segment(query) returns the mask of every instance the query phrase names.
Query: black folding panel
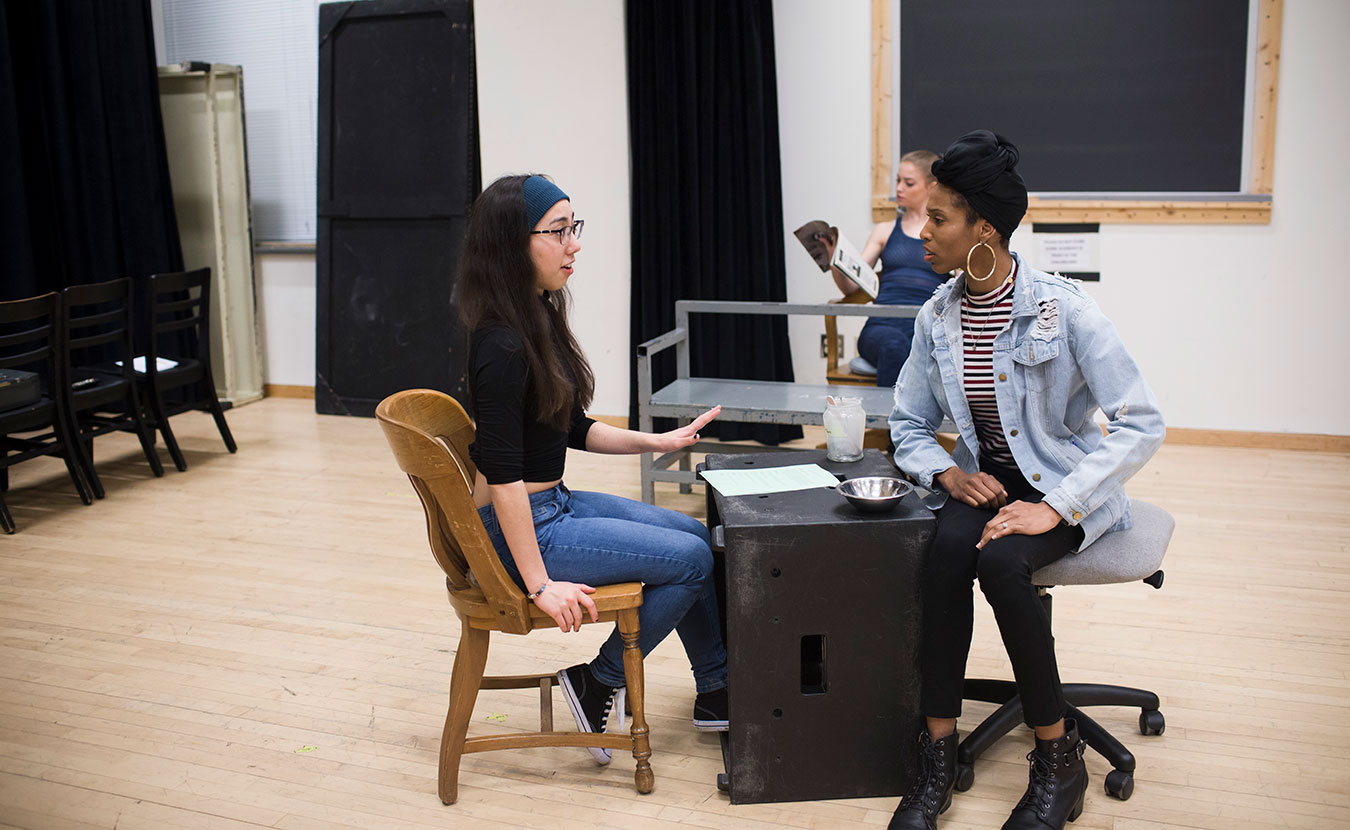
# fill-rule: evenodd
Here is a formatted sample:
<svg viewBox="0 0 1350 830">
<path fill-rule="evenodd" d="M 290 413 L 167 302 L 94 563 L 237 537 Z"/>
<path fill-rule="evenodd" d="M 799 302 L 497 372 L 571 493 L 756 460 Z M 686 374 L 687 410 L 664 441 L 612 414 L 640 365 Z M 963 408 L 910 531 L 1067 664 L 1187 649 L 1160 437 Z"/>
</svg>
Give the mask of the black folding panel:
<svg viewBox="0 0 1350 830">
<path fill-rule="evenodd" d="M 732 804 L 900 795 L 917 766 L 917 735 L 922 725 L 919 702 L 920 574 L 936 525 L 932 514 L 915 495 L 907 496 L 893 512 L 861 514 L 831 488 L 725 498 L 708 486 L 708 523 L 724 548 L 715 557 L 728 656 L 730 727 L 726 758 Z M 885 453 L 868 449 L 860 462 L 829 462 L 822 451 L 709 455 L 704 466 L 712 471 L 815 463 L 845 478 L 897 474 Z"/>
<path fill-rule="evenodd" d="M 325 414 L 371 415 L 381 398 L 405 388 L 434 388 L 463 399 L 465 342 L 453 303 L 454 275 L 470 205 L 480 188 L 471 0 L 367 0 L 320 5 L 319 55 L 316 410 Z"/>
</svg>

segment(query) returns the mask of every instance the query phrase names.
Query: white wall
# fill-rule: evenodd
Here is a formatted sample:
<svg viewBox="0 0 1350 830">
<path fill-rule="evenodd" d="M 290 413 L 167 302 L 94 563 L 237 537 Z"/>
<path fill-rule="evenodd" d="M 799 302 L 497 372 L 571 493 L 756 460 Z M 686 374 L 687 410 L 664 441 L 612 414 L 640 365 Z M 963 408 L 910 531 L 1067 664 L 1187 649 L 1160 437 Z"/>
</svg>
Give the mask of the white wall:
<svg viewBox="0 0 1350 830">
<path fill-rule="evenodd" d="M 570 196 L 576 216 L 587 220 L 581 250 L 569 285 L 573 299 L 572 327 L 593 368 L 597 385 L 592 410 L 600 415 L 628 413 L 630 264 L 628 118 L 623 0 L 573 0 L 561 6 L 521 0 L 478 0 L 474 5 L 483 183 L 508 173 L 545 172 Z"/>
<path fill-rule="evenodd" d="M 836 0 L 829 14 L 821 14 L 819 4 L 810 0 L 779 0 L 773 6 L 780 129 L 787 298 L 790 302 L 821 303 L 840 296 L 832 278 L 820 270 L 791 232 L 810 220 L 821 219 L 837 227 L 853 244 L 861 249 L 871 229 L 871 0 Z M 824 364 L 820 357 L 819 343 L 824 331 L 821 318 L 789 317 L 795 378 L 800 382 L 823 383 Z M 854 355 L 856 338 L 863 321 L 839 317 L 839 332 L 845 335 L 847 355 Z M 841 124 L 858 123 L 859 129 L 841 129 Z"/>
<path fill-rule="evenodd" d="M 1350 189 L 1350 100 L 1331 92 L 1335 78 L 1350 78 L 1350 55 L 1338 42 L 1350 28 L 1350 4 L 1338 0 L 1285 0 L 1280 78 L 1273 221 L 1269 226 L 1107 225 L 1101 231 L 1102 282 L 1088 288 L 1113 318 L 1159 396 L 1171 427 L 1350 434 L 1350 384 L 1342 372 L 1321 370 L 1347 351 L 1338 321 L 1350 302 L 1350 276 L 1343 267 L 1342 194 Z M 573 285 L 577 302 L 574 323 L 600 380 L 594 412 L 619 415 L 627 411 L 629 250 L 623 3 L 619 0 L 588 0 L 570 5 L 568 14 L 535 15 L 533 4 L 514 0 L 476 3 L 484 180 L 506 171 L 539 168 L 555 175 L 588 222 L 585 248 Z M 827 16 L 810 0 L 778 0 L 775 5 L 788 297 L 794 301 L 821 301 L 834 290 L 788 234 L 807 219 L 826 218 L 860 241 L 870 228 L 870 4 L 865 0 L 839 0 Z M 266 312 L 269 383 L 312 383 L 313 333 L 274 345 L 273 296 L 302 306 L 306 280 L 312 293 L 312 260 L 263 256 L 258 267 Z M 819 323 L 802 321 L 792 327 L 794 361 L 799 381 L 820 378 Z M 564 78 L 577 79 L 577 93 L 565 102 L 538 90 Z M 1014 248 L 1031 242 L 1025 230 L 1014 237 Z"/>
</svg>

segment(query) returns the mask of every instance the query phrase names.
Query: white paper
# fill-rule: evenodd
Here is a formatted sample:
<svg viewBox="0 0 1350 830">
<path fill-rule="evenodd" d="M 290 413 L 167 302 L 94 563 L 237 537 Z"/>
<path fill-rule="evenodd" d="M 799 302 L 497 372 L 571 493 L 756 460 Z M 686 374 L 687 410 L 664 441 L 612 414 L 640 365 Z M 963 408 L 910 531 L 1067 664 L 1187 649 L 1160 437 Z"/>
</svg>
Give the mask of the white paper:
<svg viewBox="0 0 1350 830">
<path fill-rule="evenodd" d="M 737 470 L 706 470 L 701 473 L 702 477 L 721 494 L 725 496 L 753 495 L 837 486 L 840 480 L 816 464 L 797 465 Z"/>
<path fill-rule="evenodd" d="M 866 265 L 858 251 L 840 234 L 837 240 L 831 265 L 842 272 L 875 300 L 879 290 L 879 279 L 875 271 Z"/>
<path fill-rule="evenodd" d="M 1100 272 L 1098 252 L 1099 234 L 1095 233 L 1035 233 L 1038 269 L 1046 272 L 1095 273 Z"/>
<path fill-rule="evenodd" d="M 157 371 L 163 371 L 174 368 L 178 365 L 177 361 L 162 357 L 157 357 L 156 362 Z M 145 355 L 133 357 L 133 370 L 138 373 L 145 373 L 147 369 L 147 359 Z M 114 361 L 115 365 L 121 367 L 124 363 L 121 361 Z"/>
</svg>

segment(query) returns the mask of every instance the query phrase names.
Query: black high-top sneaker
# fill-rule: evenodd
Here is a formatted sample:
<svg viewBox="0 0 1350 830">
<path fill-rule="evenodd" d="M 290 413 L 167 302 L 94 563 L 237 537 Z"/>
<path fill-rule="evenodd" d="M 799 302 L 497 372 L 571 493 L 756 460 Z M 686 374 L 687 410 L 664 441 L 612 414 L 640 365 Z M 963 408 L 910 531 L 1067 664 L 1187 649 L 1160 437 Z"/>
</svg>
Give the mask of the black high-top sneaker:
<svg viewBox="0 0 1350 830">
<path fill-rule="evenodd" d="M 616 689 L 598 682 L 587 664 L 580 664 L 557 672 L 564 697 L 580 732 L 595 733 L 605 733 Z M 607 765 L 611 760 L 611 749 L 601 747 L 586 747 L 598 765 Z"/>
<path fill-rule="evenodd" d="M 932 740 L 927 730 L 920 733 L 920 750 L 919 767 L 907 793 L 896 810 L 888 826 L 888 830 L 937 830 L 937 816 L 946 811 L 950 805 L 954 786 L 957 761 L 958 736 L 956 732 L 936 741 Z"/>
<path fill-rule="evenodd" d="M 1083 760 L 1085 745 L 1079 738 L 1076 721 L 1067 718 L 1065 736 L 1054 740 L 1036 739 L 1036 747 L 1027 757 L 1030 762 L 1029 785 L 1024 795 L 1003 826 L 1003 830 L 1062 830 L 1067 822 L 1074 821 L 1082 812 L 1088 777 Z"/>
<path fill-rule="evenodd" d="M 728 731 L 728 700 L 727 689 L 724 687 L 715 691 L 697 694 L 693 711 L 693 726 L 700 731 Z"/>
</svg>

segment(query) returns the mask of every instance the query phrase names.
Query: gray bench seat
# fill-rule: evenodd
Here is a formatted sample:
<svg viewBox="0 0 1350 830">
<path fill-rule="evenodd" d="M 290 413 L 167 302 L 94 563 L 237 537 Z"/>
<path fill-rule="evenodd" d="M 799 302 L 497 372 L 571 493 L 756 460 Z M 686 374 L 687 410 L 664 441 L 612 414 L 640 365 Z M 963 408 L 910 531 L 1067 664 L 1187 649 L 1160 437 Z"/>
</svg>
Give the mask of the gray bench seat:
<svg viewBox="0 0 1350 830">
<path fill-rule="evenodd" d="M 685 424 L 713 406 L 723 406 L 719 420 L 733 422 L 814 425 L 822 424 L 826 395 L 861 397 L 868 427 L 884 429 L 893 404 L 891 388 L 690 377 L 689 339 L 689 314 L 788 315 L 882 317 L 914 318 L 920 306 L 730 302 L 681 300 L 676 303 L 676 328 L 637 346 L 639 425 L 643 431 L 651 431 L 654 417 L 672 417 Z M 701 441 L 685 449 L 657 456 L 648 452 L 641 457 L 642 499 L 654 504 L 654 481 L 678 482 L 682 492 L 690 492 L 690 485 L 702 483 L 691 468 L 691 453 L 765 452 L 763 446 Z M 671 347 L 676 351 L 677 379 L 659 389 L 653 389 L 651 357 Z"/>
</svg>

